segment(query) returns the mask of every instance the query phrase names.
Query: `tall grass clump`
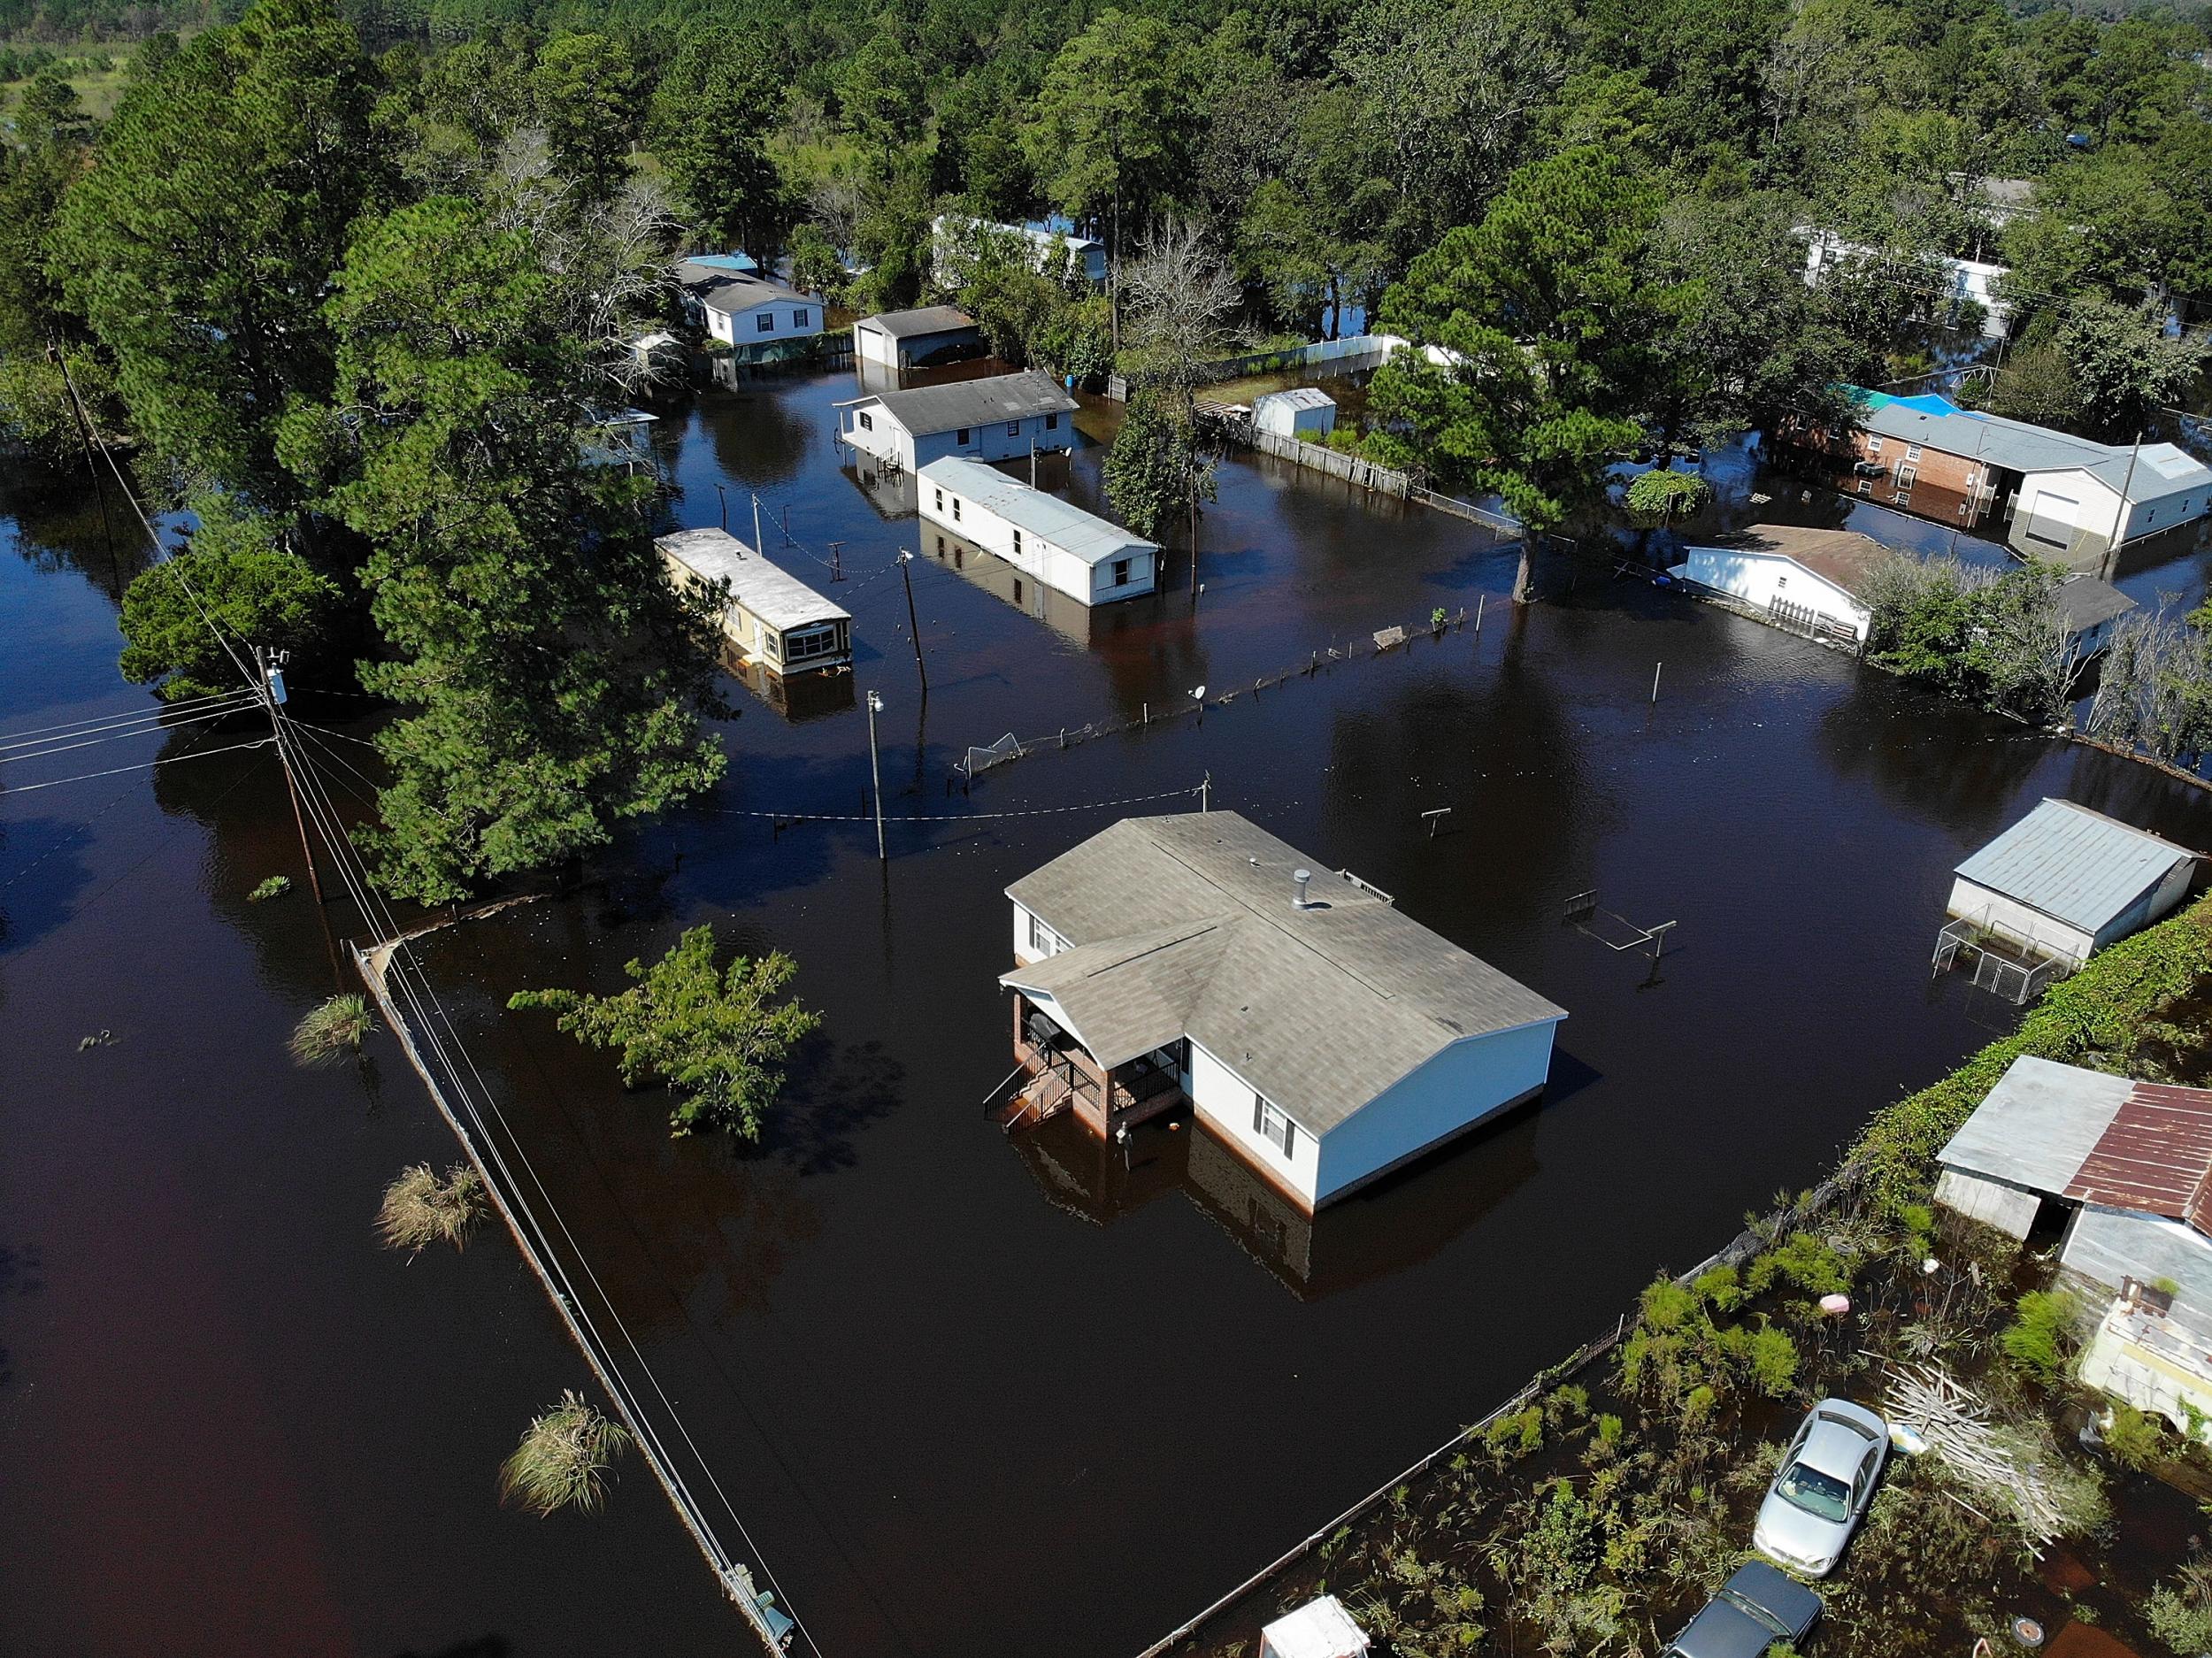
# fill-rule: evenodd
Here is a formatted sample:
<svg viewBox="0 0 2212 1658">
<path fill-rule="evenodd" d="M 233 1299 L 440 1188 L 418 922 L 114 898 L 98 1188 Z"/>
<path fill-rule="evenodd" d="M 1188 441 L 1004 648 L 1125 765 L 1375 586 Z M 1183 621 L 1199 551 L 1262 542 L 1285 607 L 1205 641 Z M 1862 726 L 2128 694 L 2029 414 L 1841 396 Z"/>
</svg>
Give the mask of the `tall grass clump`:
<svg viewBox="0 0 2212 1658">
<path fill-rule="evenodd" d="M 288 1045 L 296 1061 L 303 1065 L 324 1063 L 358 1050 L 365 1038 L 376 1026 L 365 997 L 359 994 L 342 994 L 333 996 L 308 1013 L 297 1025 Z"/>
<path fill-rule="evenodd" d="M 261 902 L 282 895 L 290 889 L 291 884 L 288 876 L 278 874 L 268 877 L 256 886 L 247 895 L 250 902 Z"/>
<path fill-rule="evenodd" d="M 603 1501 L 611 1465 L 630 1441 L 628 1432 L 570 1389 L 555 1408 L 535 1417 L 500 1470 L 501 1498 L 541 1517 L 571 1505 L 587 1513 L 595 1511 Z"/>
<path fill-rule="evenodd" d="M 417 1254 L 430 1242 L 445 1241 L 463 1248 L 468 1233 L 483 1211 L 483 1185 L 473 1169 L 465 1163 L 454 1165 L 442 1180 L 426 1163 L 407 1167 L 385 1190 L 376 1223 L 380 1238 L 389 1247 Z"/>
</svg>

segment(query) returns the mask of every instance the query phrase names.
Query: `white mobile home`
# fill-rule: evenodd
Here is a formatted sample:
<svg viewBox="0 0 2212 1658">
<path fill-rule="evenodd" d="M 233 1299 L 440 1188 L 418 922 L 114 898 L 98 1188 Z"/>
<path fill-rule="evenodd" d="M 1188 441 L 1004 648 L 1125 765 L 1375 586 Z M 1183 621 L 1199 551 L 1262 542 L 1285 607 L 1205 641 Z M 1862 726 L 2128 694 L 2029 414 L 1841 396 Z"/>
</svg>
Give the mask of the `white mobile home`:
<svg viewBox="0 0 2212 1658">
<path fill-rule="evenodd" d="M 1015 992 L 1015 1052 L 1029 1076 L 1021 1109 L 1042 1116 L 1064 1109 L 1104 1136 L 1187 1101 L 1198 1121 L 1306 1212 L 1340 1199 L 1544 1089 L 1562 1009 L 1398 911 L 1389 897 L 1346 871 L 1313 873 L 1316 863 L 1233 812 L 1125 818 L 1010 887 L 1016 968 L 999 981 Z"/>
<path fill-rule="evenodd" d="M 677 279 L 684 292 L 686 311 L 692 322 L 716 341 L 741 350 L 795 339 L 810 338 L 825 332 L 825 311 L 821 296 L 803 293 L 781 282 L 718 265 L 687 261 L 678 267 Z"/>
<path fill-rule="evenodd" d="M 911 472 L 944 456 L 961 456 L 984 461 L 1025 457 L 1032 452 L 1059 452 L 1073 447 L 1076 400 L 1047 375 L 1033 370 L 1011 374 L 877 394 L 840 403 L 838 441 L 895 467 Z"/>
<path fill-rule="evenodd" d="M 1761 617 L 1800 630 L 1847 636 L 1855 644 L 1866 641 L 1871 613 L 1858 594 L 1868 574 L 1889 555 L 1881 545 L 1857 533 L 1781 525 L 1761 525 L 1712 544 L 1686 546 L 1684 561 L 1669 570 L 1672 578 L 1735 602 Z"/>
<path fill-rule="evenodd" d="M 975 319 L 954 305 L 941 305 L 880 314 L 862 319 L 854 324 L 855 355 L 863 363 L 894 369 L 930 366 L 981 354 L 986 347 L 982 333 Z"/>
<path fill-rule="evenodd" d="M 2001 279 L 2010 274 L 2008 267 L 1982 261 L 1947 257 L 1937 261 L 1942 270 L 1946 302 L 1970 302 L 1983 309 L 1982 334 L 1986 337 L 2000 337 L 2008 333 L 2010 308 L 2001 296 Z M 1887 257 L 1875 248 L 1847 242 L 1833 233 L 1801 226 L 1796 233 L 1807 242 L 1808 250 L 1805 280 L 1809 286 L 1817 285 L 1829 272 L 1851 264 L 1880 261 Z"/>
<path fill-rule="evenodd" d="M 1326 438 L 1335 428 L 1338 408 L 1333 399 L 1317 388 L 1302 387 L 1256 396 L 1251 404 L 1253 430 L 1290 438 Z"/>
<path fill-rule="evenodd" d="M 1159 546 L 979 462 L 950 456 L 927 464 L 918 473 L 920 517 L 996 556 L 1028 576 L 1088 606 L 1151 594 L 1157 585 Z"/>
<path fill-rule="evenodd" d="M 964 215 L 942 215 L 933 222 L 932 272 L 939 287 L 951 290 L 964 286 L 976 261 L 992 243 L 1018 250 L 1037 272 L 1063 281 L 1082 280 L 1094 291 L 1103 291 L 1109 280 L 1105 244 L 1076 233 L 1067 221 L 1016 224 L 990 221 Z"/>
<path fill-rule="evenodd" d="M 2170 913 L 2187 895 L 2198 856 L 2169 841 L 2069 801 L 2047 798 L 2024 817 L 1957 866 L 1946 912 L 1980 933 L 2009 942 L 2036 956 L 2077 965 L 2094 952 Z"/>
<path fill-rule="evenodd" d="M 693 587 L 727 581 L 730 601 L 722 628 L 746 665 L 757 665 L 777 678 L 847 665 L 850 661 L 850 614 L 788 574 L 728 533 L 713 527 L 681 531 L 658 538 L 657 544 L 675 580 Z"/>
</svg>

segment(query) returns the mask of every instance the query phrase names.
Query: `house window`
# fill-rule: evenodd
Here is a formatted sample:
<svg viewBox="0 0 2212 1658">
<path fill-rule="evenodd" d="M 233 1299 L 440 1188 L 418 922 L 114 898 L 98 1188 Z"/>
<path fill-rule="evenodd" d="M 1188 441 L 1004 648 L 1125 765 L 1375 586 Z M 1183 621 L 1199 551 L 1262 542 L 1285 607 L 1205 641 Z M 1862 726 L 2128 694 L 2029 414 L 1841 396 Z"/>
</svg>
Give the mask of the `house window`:
<svg viewBox="0 0 2212 1658">
<path fill-rule="evenodd" d="M 1029 948 L 1033 953 L 1041 956 L 1048 956 L 1056 953 L 1059 947 L 1059 941 L 1056 934 L 1043 925 L 1038 917 L 1033 914 L 1028 917 L 1028 932 Z"/>
<path fill-rule="evenodd" d="M 2147 526 L 2155 522 L 2155 508 L 2147 510 L 2146 521 Z"/>
<path fill-rule="evenodd" d="M 1286 1160 L 1294 1157 L 1297 1132 L 1295 1125 L 1277 1107 L 1256 1092 L 1254 1097 L 1254 1129 L 1261 1137 L 1278 1148 Z"/>
<path fill-rule="evenodd" d="M 956 496 L 953 500 L 951 507 L 951 515 L 954 522 L 960 522 L 962 515 L 960 499 Z"/>
<path fill-rule="evenodd" d="M 1786 587 L 1788 579 L 1786 575 L 1777 577 L 1776 586 L 1778 589 Z"/>
<path fill-rule="evenodd" d="M 1884 441 L 1880 435 L 1870 435 L 1868 441 L 1868 454 L 1876 456 L 1883 451 Z"/>
<path fill-rule="evenodd" d="M 763 334 L 772 333 L 774 326 L 772 312 L 762 311 L 757 320 L 757 331 Z"/>
<path fill-rule="evenodd" d="M 944 513 L 945 508 L 944 496 L 941 488 L 938 488 L 933 491 L 934 496 L 934 507 L 936 511 L 941 514 Z"/>
<path fill-rule="evenodd" d="M 810 311 L 803 309 L 794 311 L 793 320 L 795 327 L 804 328 L 810 326 Z"/>
<path fill-rule="evenodd" d="M 1862 478 L 1857 481 L 1856 493 L 1863 497 L 1870 494 L 1870 480 Z"/>
<path fill-rule="evenodd" d="M 1909 504 L 1910 497 L 1909 488 L 1901 488 L 1893 492 L 1893 503 L 1902 504 Z"/>
<path fill-rule="evenodd" d="M 1114 562 L 1112 568 L 1113 579 L 1113 586 L 1118 587 L 1127 585 L 1130 580 L 1131 564 L 1130 559 L 1121 559 Z"/>
<path fill-rule="evenodd" d="M 1918 462 L 1922 457 L 1922 446 L 1916 444 L 1909 444 L 1906 453 L 1907 461 Z"/>
<path fill-rule="evenodd" d="M 873 430 L 872 415 L 866 412 L 863 412 L 858 415 L 858 424 L 862 429 Z"/>
<path fill-rule="evenodd" d="M 1044 416 L 1044 429 L 1048 431 L 1056 430 L 1058 426 L 1059 417 L 1056 412 Z"/>
<path fill-rule="evenodd" d="M 956 444 L 963 446 L 968 445 L 971 441 L 971 428 L 961 428 L 956 431 Z"/>
<path fill-rule="evenodd" d="M 1021 426 L 1019 420 L 1008 422 L 1007 428 L 1007 435 L 1010 437 L 1018 437 L 1020 434 Z"/>
<path fill-rule="evenodd" d="M 1023 553 L 1023 533 L 1018 527 L 1012 530 L 1012 551 L 1014 556 L 1018 557 Z"/>
</svg>

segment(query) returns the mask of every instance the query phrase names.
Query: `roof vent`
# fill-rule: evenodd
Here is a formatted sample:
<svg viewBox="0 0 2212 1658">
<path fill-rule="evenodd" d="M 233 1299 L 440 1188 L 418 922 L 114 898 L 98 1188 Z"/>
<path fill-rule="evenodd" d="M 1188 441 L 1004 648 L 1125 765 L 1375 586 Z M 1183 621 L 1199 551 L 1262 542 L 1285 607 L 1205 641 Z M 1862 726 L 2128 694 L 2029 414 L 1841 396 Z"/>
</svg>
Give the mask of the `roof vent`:
<svg viewBox="0 0 2212 1658">
<path fill-rule="evenodd" d="M 1301 868 L 1294 871 L 1293 878 L 1296 887 L 1296 894 L 1293 907 L 1301 910 L 1311 908 L 1309 889 L 1312 876 L 1309 870 Z"/>
</svg>

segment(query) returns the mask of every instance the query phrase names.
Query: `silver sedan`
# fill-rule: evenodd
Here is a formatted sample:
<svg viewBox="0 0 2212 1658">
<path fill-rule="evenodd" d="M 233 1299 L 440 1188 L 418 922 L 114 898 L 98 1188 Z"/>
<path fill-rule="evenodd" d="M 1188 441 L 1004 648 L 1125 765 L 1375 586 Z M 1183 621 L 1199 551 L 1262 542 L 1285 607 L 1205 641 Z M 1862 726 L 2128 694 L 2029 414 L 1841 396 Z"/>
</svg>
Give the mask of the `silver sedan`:
<svg viewBox="0 0 2212 1658">
<path fill-rule="evenodd" d="M 1759 1553 L 1802 1574 L 1819 1578 L 1833 1570 L 1871 1500 L 1889 1447 L 1888 1424 L 1873 1412 L 1845 1400 L 1825 1399 L 1812 1408 L 1787 1447 L 1758 1516 L 1752 1545 Z"/>
</svg>

